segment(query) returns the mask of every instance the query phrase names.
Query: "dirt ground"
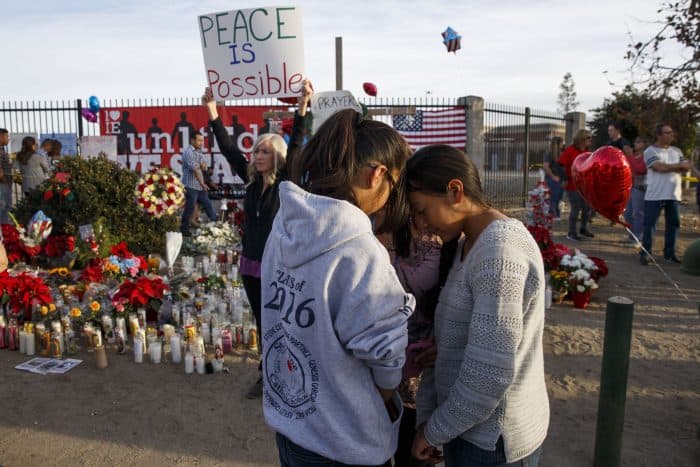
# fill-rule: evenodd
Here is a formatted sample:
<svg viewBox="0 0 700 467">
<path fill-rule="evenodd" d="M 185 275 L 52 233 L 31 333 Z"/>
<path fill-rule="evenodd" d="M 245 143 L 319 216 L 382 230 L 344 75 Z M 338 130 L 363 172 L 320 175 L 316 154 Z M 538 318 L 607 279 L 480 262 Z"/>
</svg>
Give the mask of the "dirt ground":
<svg viewBox="0 0 700 467">
<path fill-rule="evenodd" d="M 256 377 L 256 362 L 251 353 L 226 356 L 229 373 L 209 375 L 186 375 L 182 366 L 167 364 L 134 363 L 132 358 L 108 352 L 109 368 L 97 371 L 92 353 L 80 353 L 83 363 L 65 375 L 41 376 L 15 370 L 14 366 L 29 358 L 3 349 L 0 353 L 0 466 L 146 465 L 261 466 L 278 465 L 273 435 L 263 421 L 260 399 L 252 402 L 243 396 Z M 551 407 L 551 422 L 540 466 L 592 466 L 606 302 L 610 296 L 627 296 L 636 302 L 622 456 L 623 466 L 700 466 L 700 278 L 682 274 L 678 266 L 663 262 L 663 268 L 691 299 L 687 303 L 653 266 L 640 266 L 633 246 L 623 243 L 624 232 L 598 216 L 592 228 L 596 238 L 577 244 L 585 253 L 606 259 L 610 271 L 586 311 L 575 310 L 570 303 L 554 306 L 548 313 L 544 340 L 547 378 Z M 678 254 L 700 236 L 694 203 L 683 207 L 683 222 Z M 573 246 L 564 237 L 567 225 L 563 219 L 554 225 L 555 240 Z M 663 241 L 658 237 L 653 250 L 659 252 Z"/>
</svg>

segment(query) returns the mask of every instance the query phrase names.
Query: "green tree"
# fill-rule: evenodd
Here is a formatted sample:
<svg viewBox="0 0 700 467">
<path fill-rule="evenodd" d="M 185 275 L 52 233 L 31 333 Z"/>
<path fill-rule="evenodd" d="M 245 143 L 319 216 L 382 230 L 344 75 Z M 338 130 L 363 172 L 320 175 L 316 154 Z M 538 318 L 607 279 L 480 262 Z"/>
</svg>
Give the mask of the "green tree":
<svg viewBox="0 0 700 467">
<path fill-rule="evenodd" d="M 679 101 L 669 97 L 654 96 L 649 90 L 639 90 L 627 85 L 623 90 L 613 93 L 612 97 L 606 98 L 601 106 L 593 110 L 594 114 L 593 119 L 590 123 L 594 139 L 594 148 L 603 145 L 609 140 L 607 132 L 607 127 L 612 120 L 620 123 L 623 136 L 631 141 L 640 135 L 648 137 L 653 142 L 654 138 L 653 132 L 656 124 L 662 122 L 670 124 L 676 132 L 676 144 L 687 156 L 691 154 L 695 145 L 697 118 L 682 105 Z"/>
<path fill-rule="evenodd" d="M 635 77 L 635 85 L 645 85 L 653 96 L 673 96 L 685 101 L 687 111 L 692 112 L 696 118 L 700 116 L 700 0 L 671 0 L 663 2 L 657 13 L 661 17 L 658 30 L 652 37 L 644 41 L 631 41 L 625 56 Z M 668 42 L 674 42 L 684 48 L 678 58 L 670 58 L 668 53 L 663 53 L 662 47 Z"/>
<path fill-rule="evenodd" d="M 576 100 L 577 96 L 575 89 L 575 84 L 570 72 L 567 72 L 563 77 L 561 84 L 559 86 L 560 90 L 557 101 L 558 111 L 564 114 L 575 111 L 579 104 Z"/>
</svg>

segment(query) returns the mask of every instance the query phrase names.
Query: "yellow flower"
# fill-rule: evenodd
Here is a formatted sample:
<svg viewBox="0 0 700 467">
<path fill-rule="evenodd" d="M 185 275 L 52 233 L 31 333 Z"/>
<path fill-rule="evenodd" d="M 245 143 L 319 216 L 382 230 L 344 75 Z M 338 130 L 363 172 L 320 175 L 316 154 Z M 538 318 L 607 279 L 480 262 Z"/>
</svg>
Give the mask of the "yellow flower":
<svg viewBox="0 0 700 467">
<path fill-rule="evenodd" d="M 49 308 L 48 307 L 44 305 L 43 307 L 42 305 L 40 311 L 42 316 L 46 316 L 48 314 L 49 310 Z"/>
<path fill-rule="evenodd" d="M 81 315 L 82 314 L 80 309 L 76 307 L 75 307 L 70 310 L 70 316 L 74 318 L 79 318 Z"/>
<path fill-rule="evenodd" d="M 54 303 L 50 303 L 52 304 L 49 304 L 49 311 L 52 312 L 56 311 L 56 307 Z"/>
<path fill-rule="evenodd" d="M 96 301 L 92 301 L 89 306 L 93 313 L 95 313 L 99 311 L 100 309 L 100 303 Z"/>
<path fill-rule="evenodd" d="M 65 267 L 60 267 L 62 268 L 58 268 L 58 275 L 62 277 L 66 277 L 71 274 L 70 273 L 69 270 Z"/>
</svg>

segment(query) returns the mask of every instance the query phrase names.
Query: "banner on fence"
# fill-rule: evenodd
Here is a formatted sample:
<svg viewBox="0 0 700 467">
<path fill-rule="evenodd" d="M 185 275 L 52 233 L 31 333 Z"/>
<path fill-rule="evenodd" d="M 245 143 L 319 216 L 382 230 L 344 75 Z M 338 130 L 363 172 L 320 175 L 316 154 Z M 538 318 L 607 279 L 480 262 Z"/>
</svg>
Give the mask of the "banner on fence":
<svg viewBox="0 0 700 467">
<path fill-rule="evenodd" d="M 217 100 L 246 99 L 268 96 L 275 97 L 285 97 L 299 95 L 302 88 L 304 65 L 304 52 L 301 8 L 295 7 L 283 7 L 279 6 L 221 12 L 198 16 L 198 20 L 207 80 Z"/>
<path fill-rule="evenodd" d="M 195 131 L 200 131 L 205 137 L 203 151 L 206 163 L 214 166 L 214 181 L 225 183 L 242 183 L 242 180 L 233 174 L 230 166 L 220 151 L 213 134 L 210 134 L 207 113 L 201 106 L 168 106 L 164 107 L 122 107 L 101 108 L 100 113 L 100 131 L 102 135 L 115 135 L 117 142 L 117 153 L 116 160 L 119 164 L 144 173 L 154 166 L 169 167 L 181 175 L 181 153 L 189 144 L 190 135 Z M 246 106 L 242 107 L 219 107 L 219 113 L 225 126 L 242 152 L 248 152 L 259 134 L 270 132 L 269 120 L 263 119 L 263 113 L 270 110 L 287 110 L 284 106 L 274 107 L 264 106 Z"/>
<path fill-rule="evenodd" d="M 316 132 L 323 122 L 332 115 L 337 112 L 344 109 L 353 109 L 361 114 L 363 112 L 361 107 L 351 92 L 342 90 L 317 93 L 314 93 L 311 98 L 311 109 L 313 116 L 313 132 Z"/>
<path fill-rule="evenodd" d="M 73 133 L 42 133 L 39 144 L 40 146 L 46 139 L 53 139 L 58 141 L 62 144 L 61 151 L 61 156 L 77 156 L 77 134 Z"/>
</svg>

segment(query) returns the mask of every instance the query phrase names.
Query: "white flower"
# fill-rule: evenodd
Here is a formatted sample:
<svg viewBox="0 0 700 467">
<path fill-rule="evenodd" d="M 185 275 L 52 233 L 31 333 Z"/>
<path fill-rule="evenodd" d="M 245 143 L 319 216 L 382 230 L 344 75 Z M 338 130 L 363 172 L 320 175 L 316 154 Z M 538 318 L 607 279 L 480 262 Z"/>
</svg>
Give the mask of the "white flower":
<svg viewBox="0 0 700 467">
<path fill-rule="evenodd" d="M 580 292 L 585 292 L 586 288 L 584 286 L 580 285 L 577 286 L 577 291 Z"/>
</svg>

